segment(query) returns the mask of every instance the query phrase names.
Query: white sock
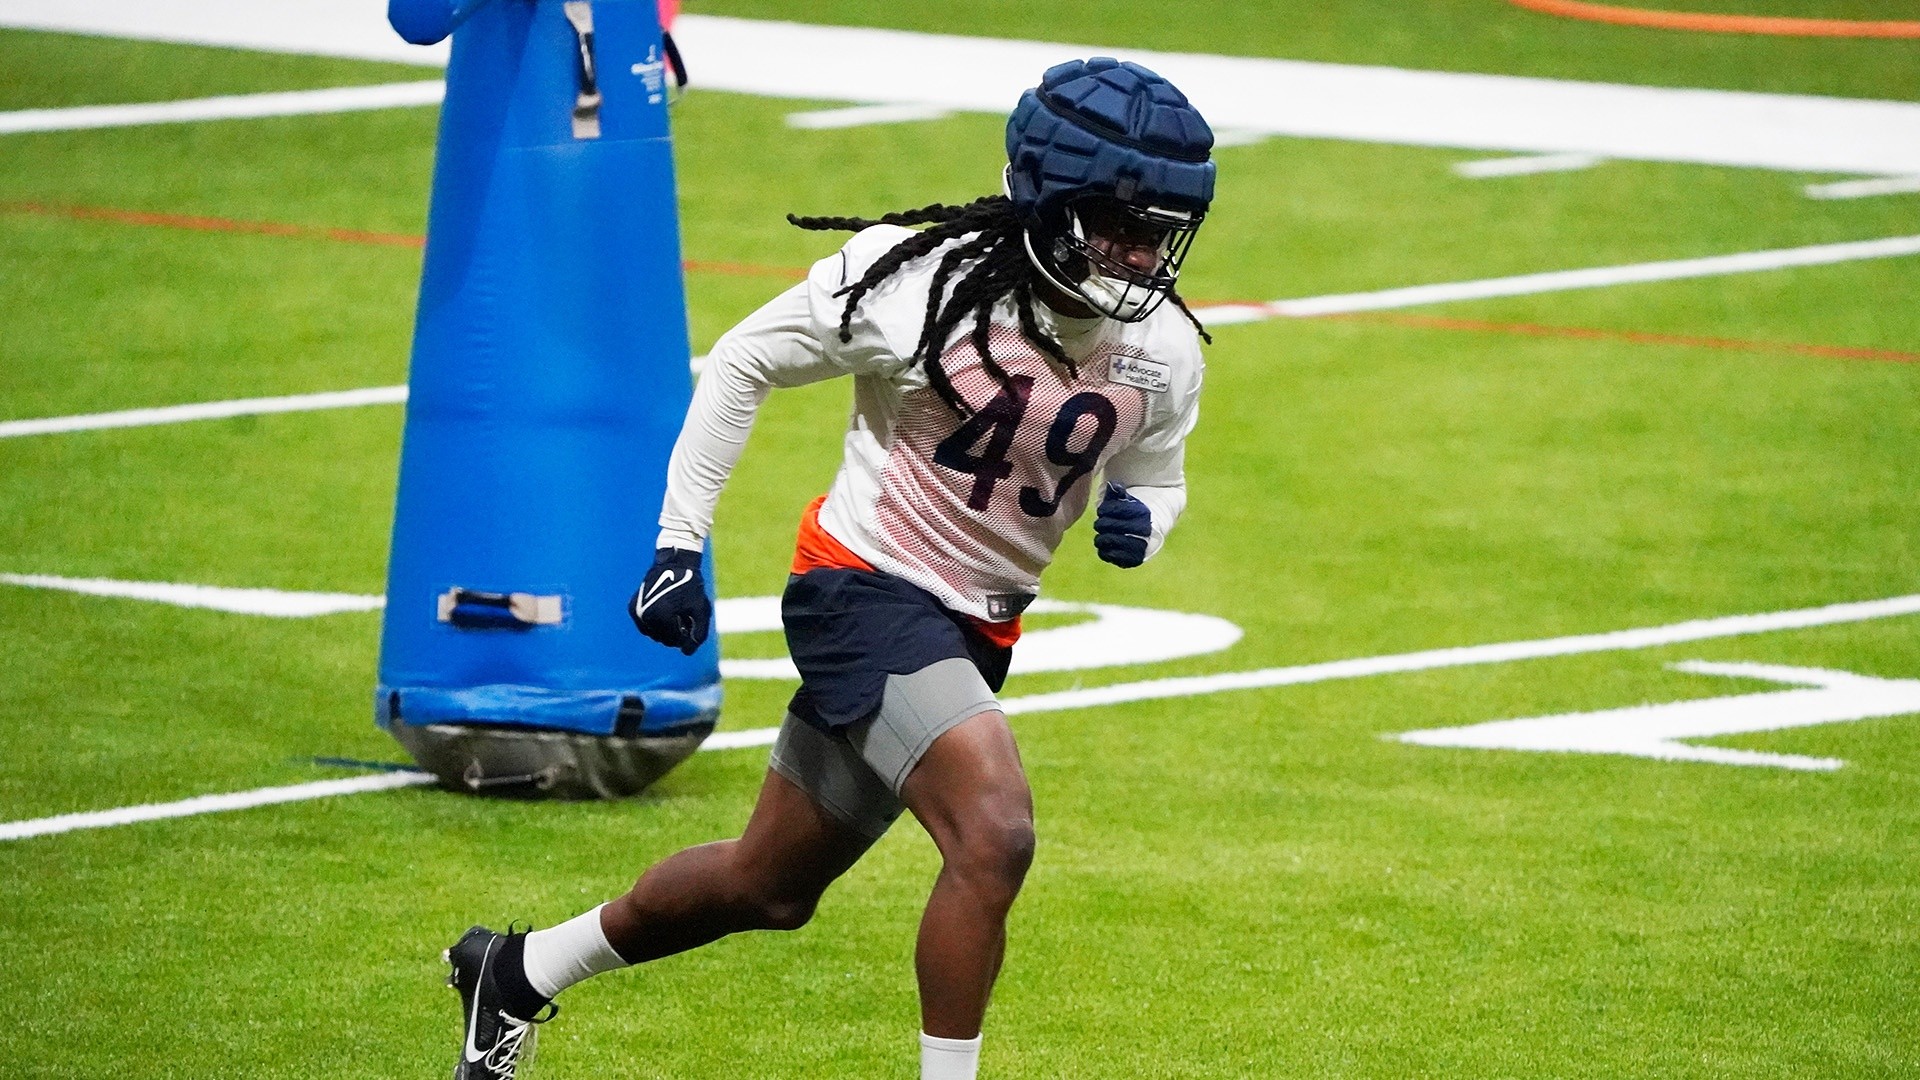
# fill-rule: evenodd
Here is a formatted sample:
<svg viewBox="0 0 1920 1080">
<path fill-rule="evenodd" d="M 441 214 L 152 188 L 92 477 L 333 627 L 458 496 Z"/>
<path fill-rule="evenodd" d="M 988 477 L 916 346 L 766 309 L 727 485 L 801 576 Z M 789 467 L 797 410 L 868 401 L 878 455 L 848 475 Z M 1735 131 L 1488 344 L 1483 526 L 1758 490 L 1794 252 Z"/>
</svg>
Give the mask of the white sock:
<svg viewBox="0 0 1920 1080">
<path fill-rule="evenodd" d="M 936 1037 L 921 1033 L 921 1080 L 975 1080 L 982 1037 L 977 1035 L 971 1039 L 952 1039 Z"/>
<path fill-rule="evenodd" d="M 528 933 L 524 943 L 524 966 L 528 982 L 543 996 L 551 998 L 568 987 L 593 975 L 630 966 L 611 946 L 601 926 L 600 916 L 603 905 L 556 926 Z"/>
</svg>

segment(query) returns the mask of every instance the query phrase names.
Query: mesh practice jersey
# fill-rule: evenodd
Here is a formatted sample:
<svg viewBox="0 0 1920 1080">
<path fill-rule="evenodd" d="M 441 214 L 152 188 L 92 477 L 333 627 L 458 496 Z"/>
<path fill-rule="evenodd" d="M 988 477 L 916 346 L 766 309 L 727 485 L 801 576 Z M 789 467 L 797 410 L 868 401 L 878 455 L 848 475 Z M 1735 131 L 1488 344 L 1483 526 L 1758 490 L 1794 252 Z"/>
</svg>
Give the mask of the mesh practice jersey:
<svg viewBox="0 0 1920 1080">
<path fill-rule="evenodd" d="M 911 231 L 875 225 L 812 267 L 808 277 L 738 324 L 713 347 L 671 460 L 658 544 L 699 550 L 705 543 L 721 488 L 738 459 L 759 406 L 770 390 L 851 374 L 855 391 L 842 464 L 818 517 L 821 528 L 869 565 L 919 585 L 956 611 L 993 623 L 1013 619 L 1038 590 L 1038 579 L 1069 526 L 1082 515 L 1102 478 L 1119 483 L 1152 510 L 1151 557 L 1184 507 L 1183 441 L 1195 424 L 1203 369 L 1195 330 L 1170 302 L 1141 323 L 1062 318 L 1035 302 L 1035 317 L 1077 362 L 1077 378 L 1023 339 L 1012 299 L 1004 297 L 991 316 L 991 355 L 1012 378 L 1005 386 L 986 369 L 972 343 L 973 317 L 966 316 L 942 352 L 942 369 L 974 413 L 962 418 L 929 385 L 925 365 L 908 363 L 924 325 L 932 276 L 940 251 L 908 263 L 860 300 L 841 340 L 844 289 Z"/>
</svg>

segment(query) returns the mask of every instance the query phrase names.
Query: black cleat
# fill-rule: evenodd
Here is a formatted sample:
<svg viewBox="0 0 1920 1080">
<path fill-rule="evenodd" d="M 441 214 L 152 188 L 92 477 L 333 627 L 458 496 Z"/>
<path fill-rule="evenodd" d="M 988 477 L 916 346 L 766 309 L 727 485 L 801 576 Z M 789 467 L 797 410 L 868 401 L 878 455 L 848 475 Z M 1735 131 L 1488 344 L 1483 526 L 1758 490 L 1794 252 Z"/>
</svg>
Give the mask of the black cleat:
<svg viewBox="0 0 1920 1080">
<path fill-rule="evenodd" d="M 535 1038 L 534 1025 L 556 1016 L 558 1008 L 550 1003 L 525 1019 L 511 1015 L 505 1009 L 496 971 L 499 955 L 509 937 L 475 925 L 442 955 L 452 968 L 447 982 L 460 992 L 465 1023 L 465 1039 L 453 1073 L 454 1080 L 513 1080 L 519 1064 L 531 1059 Z"/>
</svg>

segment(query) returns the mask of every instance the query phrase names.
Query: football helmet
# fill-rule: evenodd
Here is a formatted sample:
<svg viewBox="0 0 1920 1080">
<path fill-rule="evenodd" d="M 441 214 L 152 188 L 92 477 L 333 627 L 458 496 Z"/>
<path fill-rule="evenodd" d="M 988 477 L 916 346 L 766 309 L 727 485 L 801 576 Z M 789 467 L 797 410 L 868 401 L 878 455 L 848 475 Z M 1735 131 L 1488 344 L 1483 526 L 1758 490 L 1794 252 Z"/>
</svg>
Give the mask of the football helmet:
<svg viewBox="0 0 1920 1080">
<path fill-rule="evenodd" d="M 1023 95 L 1007 122 L 1005 191 L 1026 224 L 1025 249 L 1034 266 L 1053 285 L 1105 315 L 1128 323 L 1143 320 L 1171 293 L 1188 249 L 1212 199 L 1215 167 L 1210 159 L 1213 131 L 1184 95 L 1167 80 L 1140 65 L 1105 57 L 1056 65 Z"/>
</svg>

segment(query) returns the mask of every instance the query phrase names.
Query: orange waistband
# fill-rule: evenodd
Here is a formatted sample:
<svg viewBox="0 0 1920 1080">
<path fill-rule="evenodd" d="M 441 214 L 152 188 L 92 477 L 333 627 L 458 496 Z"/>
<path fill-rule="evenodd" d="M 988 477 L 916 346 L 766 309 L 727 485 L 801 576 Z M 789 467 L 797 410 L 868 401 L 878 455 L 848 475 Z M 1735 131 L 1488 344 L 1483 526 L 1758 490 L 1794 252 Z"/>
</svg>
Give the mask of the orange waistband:
<svg viewBox="0 0 1920 1080">
<path fill-rule="evenodd" d="M 805 509 L 800 520 L 791 573 L 800 574 L 819 569 L 846 569 L 879 572 L 825 530 L 819 522 L 819 512 L 828 496 L 822 495 L 813 500 Z M 1021 621 L 1018 617 L 1007 622 L 990 622 L 970 616 L 964 616 L 984 638 L 998 647 L 1011 648 L 1021 636 Z"/>
<path fill-rule="evenodd" d="M 823 494 L 811 502 L 802 513 L 791 570 L 792 574 L 803 574 L 815 569 L 850 569 L 876 572 L 874 568 L 826 531 L 819 523 L 819 512 L 827 496 Z"/>
<path fill-rule="evenodd" d="M 1003 622 L 989 622 L 970 616 L 966 616 L 979 633 L 996 646 L 1003 648 L 1010 648 L 1020 639 L 1022 632 L 1021 619 L 1017 616 L 1011 620 Z"/>
</svg>

